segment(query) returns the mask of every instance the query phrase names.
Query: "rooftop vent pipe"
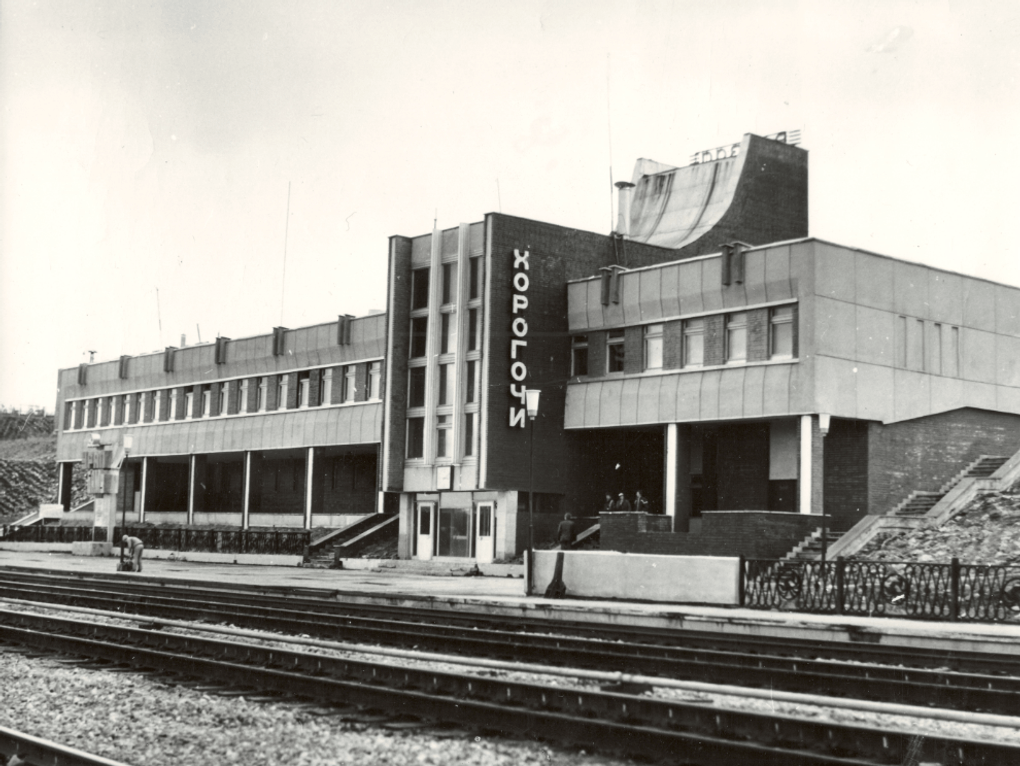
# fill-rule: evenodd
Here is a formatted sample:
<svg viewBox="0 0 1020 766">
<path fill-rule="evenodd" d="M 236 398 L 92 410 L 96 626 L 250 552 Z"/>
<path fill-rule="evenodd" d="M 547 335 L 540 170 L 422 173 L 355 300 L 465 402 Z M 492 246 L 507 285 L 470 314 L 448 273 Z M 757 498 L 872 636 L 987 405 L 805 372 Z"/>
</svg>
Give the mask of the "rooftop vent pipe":
<svg viewBox="0 0 1020 766">
<path fill-rule="evenodd" d="M 632 195 L 635 184 L 625 181 L 615 182 L 615 186 L 618 190 L 618 219 L 616 233 L 627 238 L 630 234 L 629 227 Z"/>
</svg>

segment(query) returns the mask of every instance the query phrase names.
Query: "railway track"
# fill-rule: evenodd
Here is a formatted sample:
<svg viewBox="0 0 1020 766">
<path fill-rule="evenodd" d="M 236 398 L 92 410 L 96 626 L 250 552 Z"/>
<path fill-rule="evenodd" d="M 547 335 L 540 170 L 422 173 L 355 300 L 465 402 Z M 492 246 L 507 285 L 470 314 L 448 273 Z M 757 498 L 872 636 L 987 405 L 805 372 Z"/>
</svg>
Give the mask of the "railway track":
<svg viewBox="0 0 1020 766">
<path fill-rule="evenodd" d="M 18 763 L 34 766 L 126 766 L 125 764 L 100 756 L 89 754 L 79 750 L 8 728 L 0 726 L 0 758 L 6 764 L 9 758 L 16 755 Z"/>
<path fill-rule="evenodd" d="M 39 579 L 0 571 L 0 598 L 16 598 L 126 612 L 157 618 L 220 622 L 262 630 L 455 654 L 601 670 L 721 684 L 1007 715 L 1020 710 L 1020 663 L 1012 656 L 997 657 L 928 653 L 912 648 L 907 652 L 871 645 L 776 641 L 758 636 L 751 643 L 727 636 L 725 648 L 705 645 L 724 641 L 721 636 L 675 632 L 669 644 L 662 632 L 597 627 L 604 637 L 594 638 L 592 625 L 511 624 L 504 618 L 485 620 L 483 616 L 345 603 L 264 593 L 255 594 L 164 584 L 155 589 L 146 583 L 63 577 Z M 927 661 L 938 669 L 901 666 L 904 661 Z M 945 669 L 952 664 L 985 668 L 986 672 Z"/>
<path fill-rule="evenodd" d="M 902 764 L 913 758 L 946 766 L 1012 766 L 1020 761 L 1020 746 L 933 736 L 782 715 L 723 709 L 714 705 L 627 694 L 586 687 L 555 686 L 517 680 L 319 654 L 140 628 L 129 628 L 20 611 L 0 610 L 0 641 L 46 651 L 199 682 L 224 693 L 272 694 L 355 711 L 369 718 L 377 712 L 417 725 L 451 724 L 679 763 L 768 765 L 829 764 L 857 765 Z"/>
</svg>

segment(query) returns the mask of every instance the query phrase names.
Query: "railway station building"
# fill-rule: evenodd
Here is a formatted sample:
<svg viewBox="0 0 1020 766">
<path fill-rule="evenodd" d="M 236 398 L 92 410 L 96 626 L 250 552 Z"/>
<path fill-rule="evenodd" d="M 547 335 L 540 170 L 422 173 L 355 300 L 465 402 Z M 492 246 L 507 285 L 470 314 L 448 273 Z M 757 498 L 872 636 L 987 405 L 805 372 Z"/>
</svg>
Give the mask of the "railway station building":
<svg viewBox="0 0 1020 766">
<path fill-rule="evenodd" d="M 122 467 L 120 508 L 148 522 L 337 528 L 371 513 L 398 514 L 400 558 L 513 559 L 527 546 L 533 523 L 535 543 L 544 548 L 565 511 L 600 526 L 602 549 L 679 554 L 781 556 L 822 524 L 844 531 L 866 515 L 886 513 L 915 490 L 937 489 L 982 455 L 1010 455 L 1020 449 L 1020 289 L 826 242 L 808 236 L 807 153 L 786 138 L 745 135 L 741 143 L 703 154 L 684 168 L 639 159 L 631 183 L 621 183 L 617 231 L 604 235 L 497 213 L 451 229 L 389 239 L 387 312 L 240 340 L 226 340 L 59 371 L 59 458 L 64 485 L 93 432 L 112 442 L 132 434 L 132 454 Z M 606 512 L 606 495 L 633 498 L 639 489 L 649 502 L 648 512 Z M 541 390 L 537 417 L 528 418 L 525 389 Z"/>
</svg>

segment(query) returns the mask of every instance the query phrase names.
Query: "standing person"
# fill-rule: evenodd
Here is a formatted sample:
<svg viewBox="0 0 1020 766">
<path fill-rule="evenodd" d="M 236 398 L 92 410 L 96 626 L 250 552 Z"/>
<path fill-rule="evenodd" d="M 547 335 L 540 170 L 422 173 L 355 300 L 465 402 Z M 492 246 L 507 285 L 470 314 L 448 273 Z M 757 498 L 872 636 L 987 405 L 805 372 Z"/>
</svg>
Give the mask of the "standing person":
<svg viewBox="0 0 1020 766">
<path fill-rule="evenodd" d="M 612 510 L 613 502 L 613 498 L 611 494 L 607 492 L 605 496 L 604 510 L 608 512 Z"/>
<path fill-rule="evenodd" d="M 576 536 L 576 525 L 572 513 L 566 513 L 563 521 L 560 522 L 557 529 L 557 541 L 561 550 L 567 550 L 572 549 Z"/>
<path fill-rule="evenodd" d="M 617 512 L 630 512 L 632 509 L 630 502 L 625 497 L 624 493 L 620 492 L 617 497 L 613 502 L 610 510 Z"/>
<path fill-rule="evenodd" d="M 124 535 L 122 539 L 122 545 L 128 549 L 128 554 L 133 566 L 132 571 L 140 573 L 142 570 L 142 556 L 144 549 L 143 543 L 140 538 Z"/>
<path fill-rule="evenodd" d="M 633 510 L 637 512 L 650 513 L 650 506 L 648 501 L 642 494 L 641 490 L 637 490 Z"/>
</svg>

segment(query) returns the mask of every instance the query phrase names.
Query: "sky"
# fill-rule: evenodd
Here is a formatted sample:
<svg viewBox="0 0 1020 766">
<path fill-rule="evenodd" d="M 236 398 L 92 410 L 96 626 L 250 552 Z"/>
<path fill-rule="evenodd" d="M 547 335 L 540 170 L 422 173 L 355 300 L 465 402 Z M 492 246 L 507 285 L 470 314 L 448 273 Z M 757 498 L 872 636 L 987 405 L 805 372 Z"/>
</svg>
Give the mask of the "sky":
<svg viewBox="0 0 1020 766">
<path fill-rule="evenodd" d="M 385 308 L 387 239 L 480 220 L 495 211 L 608 234 L 614 222 L 611 180 L 629 179 L 639 156 L 684 166 L 694 152 L 740 141 L 741 135 L 799 129 L 809 156 L 810 234 L 838 243 L 1020 286 L 1020 244 L 1007 231 L 1020 199 L 1009 179 L 1020 176 L 1020 5 L 1009 0 L 954 2 L 826 0 L 455 2 L 112 0 L 5 0 L 0 6 L 0 406 L 54 408 L 57 369 L 180 345 L 266 333 L 275 325 L 295 327 Z"/>
</svg>

